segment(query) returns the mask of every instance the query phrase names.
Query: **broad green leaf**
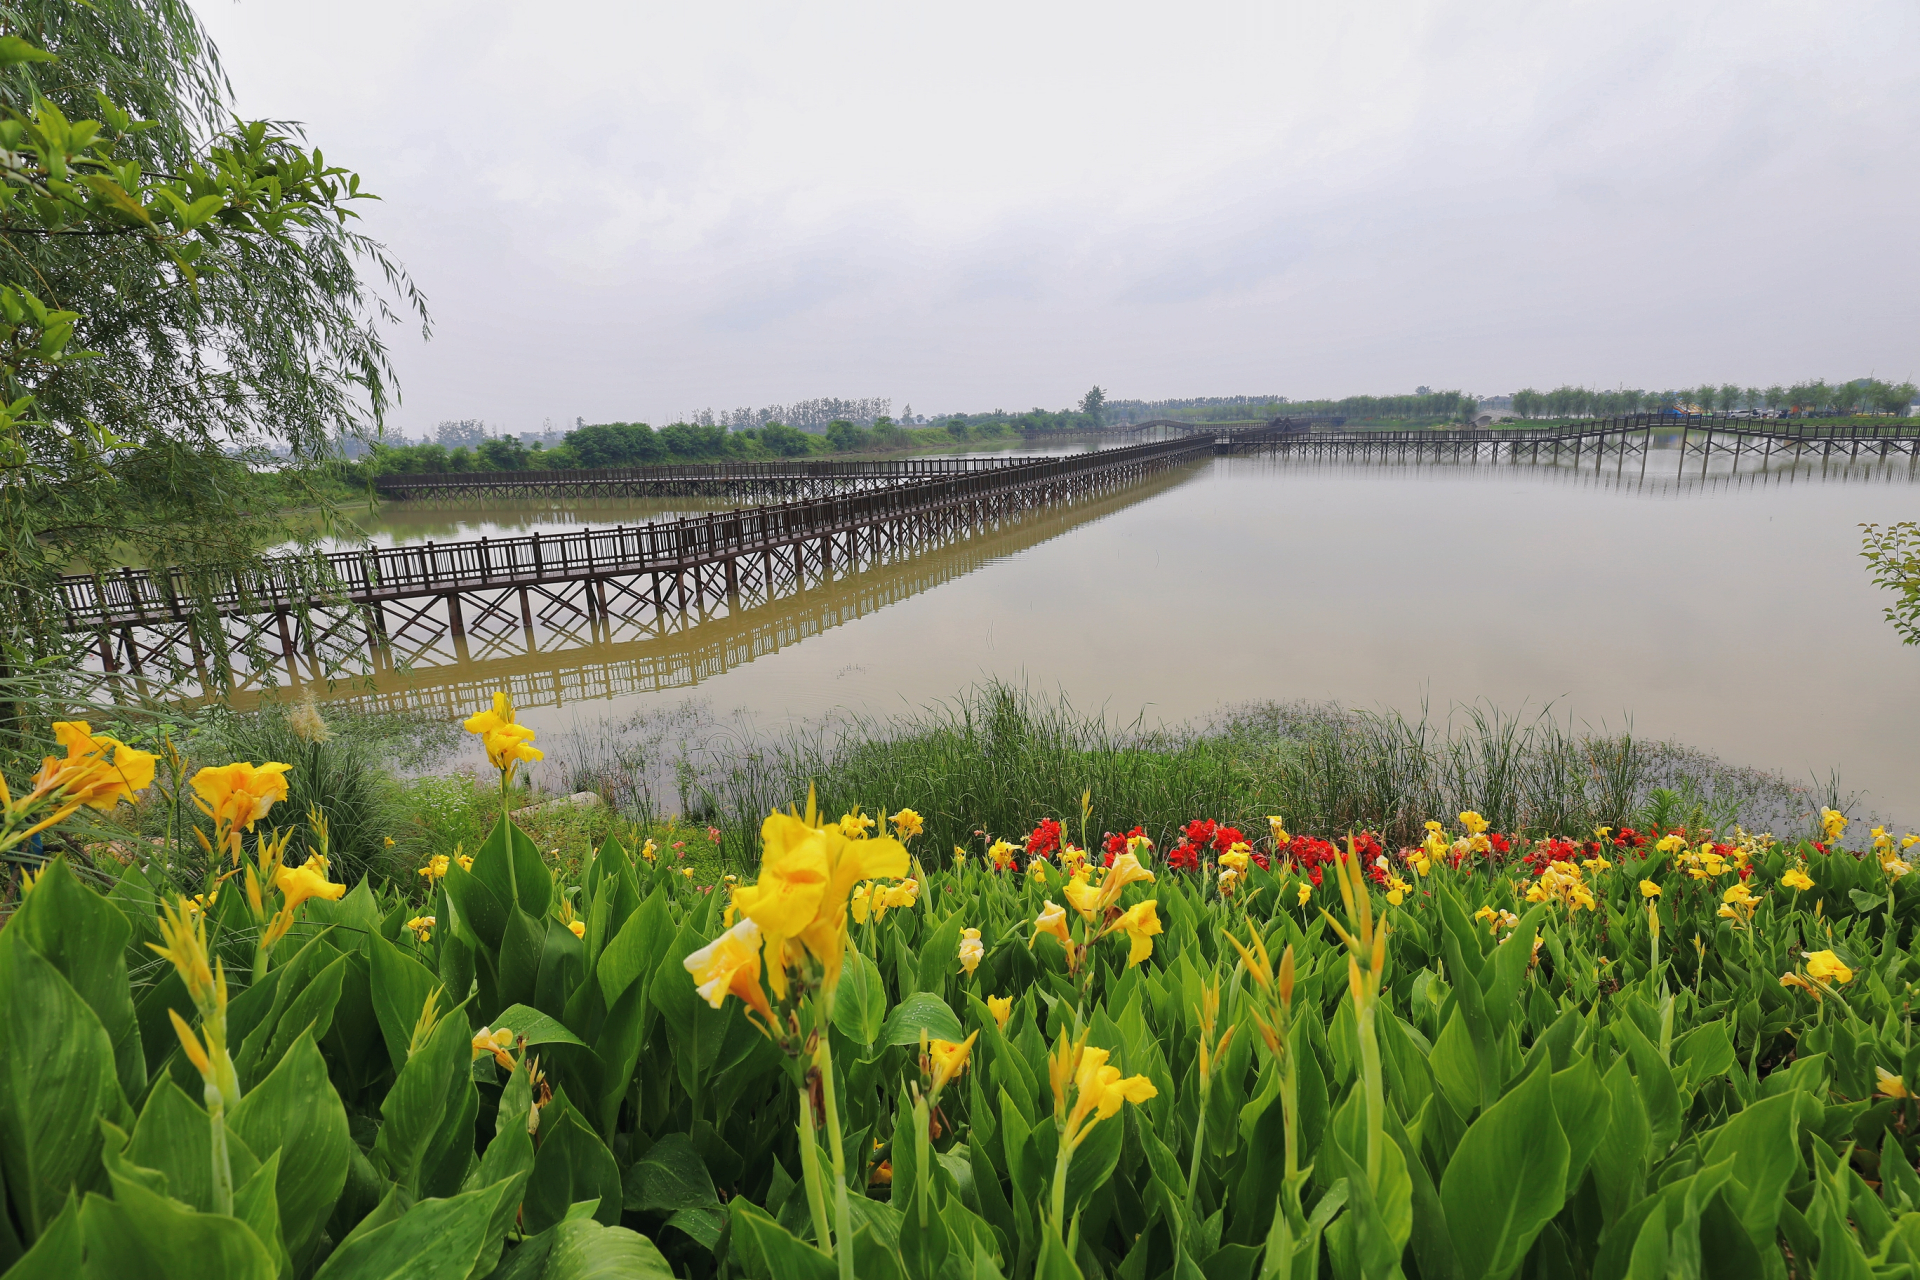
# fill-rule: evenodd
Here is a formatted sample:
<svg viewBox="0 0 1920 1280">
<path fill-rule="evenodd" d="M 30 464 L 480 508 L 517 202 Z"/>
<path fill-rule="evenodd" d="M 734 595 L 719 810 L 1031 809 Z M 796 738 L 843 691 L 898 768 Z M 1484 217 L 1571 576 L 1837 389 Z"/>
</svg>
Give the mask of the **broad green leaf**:
<svg viewBox="0 0 1920 1280">
<path fill-rule="evenodd" d="M 496 951 L 500 946 L 512 901 L 510 896 L 504 900 L 479 874 L 464 870 L 455 859 L 450 861 L 442 886 L 454 912 L 454 927 L 470 935 L 473 942 Z M 476 856 L 475 867 L 477 872 L 481 864 Z"/>
<path fill-rule="evenodd" d="M 515 1005 L 500 1011 L 492 1025 L 497 1029 L 511 1029 L 516 1037 L 524 1039 L 527 1046 L 561 1043 L 585 1047 L 584 1043 L 557 1020 L 535 1009 L 522 1005 Z"/>
<path fill-rule="evenodd" d="M 628 1168 L 623 1178 L 625 1208 L 633 1211 L 670 1213 L 682 1209 L 714 1207 L 720 1203 L 707 1168 L 687 1135 L 675 1133 L 664 1136 L 637 1162 Z"/>
<path fill-rule="evenodd" d="M 124 1157 L 134 1165 L 163 1172 L 167 1179 L 167 1194 L 205 1213 L 213 1210 L 212 1140 L 210 1115 L 168 1079 L 157 1082 L 136 1123 Z M 230 1131 L 226 1135 L 231 1181 L 237 1187 L 250 1179 L 261 1164 L 238 1135 Z"/>
<path fill-rule="evenodd" d="M 81 1233 L 86 1254 L 85 1275 L 100 1280 L 276 1280 L 278 1270 L 268 1247 L 239 1218 L 196 1212 L 131 1180 L 116 1180 L 113 1199 L 89 1194 L 80 1209 Z"/>
<path fill-rule="evenodd" d="M 744 1197 L 735 1197 L 729 1204 L 733 1248 L 737 1249 L 750 1275 L 757 1280 L 833 1280 L 837 1273 L 834 1261 L 814 1247 L 798 1239 Z"/>
<path fill-rule="evenodd" d="M 352 1146 L 345 1109 L 330 1083 L 325 1063 L 310 1037 L 301 1037 L 264 1081 L 245 1097 L 228 1118 L 229 1127 L 255 1152 L 279 1150 L 281 1162 L 276 1192 L 285 1242 L 296 1267 L 304 1266 L 345 1183 Z"/>
<path fill-rule="evenodd" d="M 637 1233 L 619 1226 L 608 1227 L 590 1219 L 576 1219 L 561 1223 L 517 1245 L 491 1280 L 672 1280 L 674 1272 L 650 1241 Z"/>
<path fill-rule="evenodd" d="M 665 890 L 657 888 L 637 910 L 629 916 L 603 950 L 595 970 L 607 1007 L 611 1010 L 629 985 L 652 974 L 674 938 L 666 904 Z"/>
<path fill-rule="evenodd" d="M 918 991 L 936 994 L 946 991 L 947 978 L 961 972 L 958 949 L 961 933 L 967 923 L 959 912 L 955 912 L 937 929 L 921 941 L 918 968 Z"/>
<path fill-rule="evenodd" d="M 293 1043 L 302 1035 L 308 1035 L 317 1043 L 325 1038 L 342 991 L 348 964 L 348 956 L 340 955 L 306 983 L 290 1001 L 278 1021 L 265 1051 L 242 1076 L 243 1089 L 252 1087 L 273 1069 Z"/>
<path fill-rule="evenodd" d="M 892 1010 L 882 1027 L 880 1039 L 885 1043 L 893 1045 L 918 1044 L 923 1029 L 930 1038 L 957 1042 L 965 1038 L 965 1033 L 953 1011 L 944 1001 L 933 995 L 921 992 L 908 997 Z"/>
<path fill-rule="evenodd" d="M 464 1280 L 476 1264 L 498 1203 L 513 1190 L 513 1184 L 505 1182 L 445 1199 L 429 1199 L 419 1202 L 396 1219 L 340 1245 L 315 1275 L 315 1280 Z"/>
<path fill-rule="evenodd" d="M 438 1138 L 450 1120 L 458 1115 L 462 1091 L 470 1080 L 471 1042 L 466 1021 L 456 1015 L 442 1018 L 426 1041 L 407 1061 L 381 1103 L 383 1122 L 373 1148 L 376 1162 L 382 1164 L 387 1175 L 412 1195 L 419 1195 Z"/>
<path fill-rule="evenodd" d="M 861 1046 L 871 1046 L 877 1041 L 886 1022 L 887 998 L 884 978 L 872 960 L 856 951 L 847 958 L 835 999 L 834 1023 L 849 1040 Z"/>
<path fill-rule="evenodd" d="M 68 1280 L 82 1274 L 83 1246 L 80 1210 L 80 1197 L 76 1194 L 70 1198 L 23 1256 L 4 1273 L 11 1280 Z"/>
<path fill-rule="evenodd" d="M 1565 1201 L 1569 1146 L 1553 1109 L 1549 1073 L 1537 1070 L 1480 1116 L 1468 1129 L 1442 1175 L 1440 1194 L 1462 1273 L 1471 1279 L 1502 1280 L 1516 1271 L 1540 1229 L 1558 1213 Z"/>
<path fill-rule="evenodd" d="M 62 855 L 51 861 L 6 924 L 65 977 L 78 996 L 92 1008 L 113 1045 L 118 1079 L 127 1098 L 137 1098 L 145 1086 L 147 1073 L 140 1028 L 130 993 L 125 951 L 132 928 L 126 916 L 112 902 L 79 883 Z"/>
<path fill-rule="evenodd" d="M 1732 1179 L 1723 1193 L 1756 1247 L 1770 1248 L 1775 1238 L 1781 1205 L 1787 1189 L 1803 1168 L 1796 1136 L 1794 1095 L 1763 1099 L 1733 1117 L 1713 1135 L 1703 1158 L 1709 1164 L 1732 1160 Z"/>
<path fill-rule="evenodd" d="M 428 996 L 441 986 L 437 975 L 387 940 L 375 935 L 370 944 L 373 1007 L 396 1074 L 405 1067 L 412 1033 L 422 1014 Z M 458 1001 L 447 999 L 444 992 L 436 1007 L 442 1012 Z"/>
<path fill-rule="evenodd" d="M 1678 1139 L 1682 1120 L 1682 1104 L 1672 1071 L 1661 1058 L 1658 1051 L 1630 1018 L 1617 1018 L 1610 1026 L 1611 1032 L 1622 1040 L 1631 1058 L 1636 1081 L 1645 1104 L 1650 1126 L 1652 1157 L 1657 1160 L 1665 1155 Z"/>
<path fill-rule="evenodd" d="M 100 1118 L 125 1126 L 131 1117 L 118 1083 L 112 1044 L 96 1015 L 51 963 L 10 928 L 0 931 L 0 1165 L 26 1240 L 31 1242 L 60 1211 L 72 1189 L 86 1190 L 99 1180 Z"/>
<path fill-rule="evenodd" d="M 543 1120 L 534 1170 L 526 1186 L 522 1208 L 524 1230 L 536 1233 L 564 1220 L 572 1204 L 597 1200 L 594 1217 L 609 1226 L 618 1225 L 624 1195 L 618 1168 L 605 1146 L 570 1107 L 553 1125 Z"/>
<path fill-rule="evenodd" d="M 1627 1057 L 1616 1058 L 1603 1082 L 1608 1095 L 1607 1126 L 1590 1162 L 1604 1220 L 1610 1227 L 1642 1198 L 1650 1143 L 1650 1127 L 1641 1093 L 1629 1070 Z"/>
</svg>

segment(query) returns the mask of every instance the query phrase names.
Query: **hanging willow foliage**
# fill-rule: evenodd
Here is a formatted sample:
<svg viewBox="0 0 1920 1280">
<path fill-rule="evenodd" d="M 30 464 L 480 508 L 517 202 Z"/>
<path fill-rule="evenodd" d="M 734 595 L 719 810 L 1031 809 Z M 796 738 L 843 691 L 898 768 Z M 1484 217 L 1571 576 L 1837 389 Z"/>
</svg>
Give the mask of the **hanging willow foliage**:
<svg viewBox="0 0 1920 1280">
<path fill-rule="evenodd" d="M 189 8 L 176 0 L 33 0 L 0 12 L 0 283 L 0 591 L 11 607 L 0 608 L 0 664 L 14 673 L 63 654 L 71 642 L 50 588 L 63 571 L 106 572 L 125 563 L 180 567 L 196 582 L 245 572 L 271 544 L 315 536 L 282 518 L 289 494 L 329 509 L 314 483 L 343 437 L 376 431 L 395 393 L 382 326 L 411 315 L 428 331 L 424 298 L 383 246 L 356 229 L 355 203 L 371 198 L 353 173 L 328 163 L 293 124 L 233 121 L 219 56 Z M 260 472 L 276 469 L 280 501 L 264 501 Z"/>
</svg>

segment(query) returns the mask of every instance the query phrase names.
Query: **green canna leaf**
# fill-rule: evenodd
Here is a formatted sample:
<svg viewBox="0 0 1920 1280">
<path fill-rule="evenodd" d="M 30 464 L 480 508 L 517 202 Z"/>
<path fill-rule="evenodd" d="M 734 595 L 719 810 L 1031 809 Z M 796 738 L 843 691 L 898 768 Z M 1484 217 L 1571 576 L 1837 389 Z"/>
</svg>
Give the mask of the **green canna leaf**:
<svg viewBox="0 0 1920 1280">
<path fill-rule="evenodd" d="M 1537 1070 L 1480 1116 L 1467 1130 L 1441 1178 L 1440 1195 L 1462 1274 L 1470 1280 L 1503 1280 L 1518 1269 L 1539 1230 L 1559 1212 L 1565 1200 L 1570 1148 L 1554 1111 L 1549 1074 Z"/>
</svg>

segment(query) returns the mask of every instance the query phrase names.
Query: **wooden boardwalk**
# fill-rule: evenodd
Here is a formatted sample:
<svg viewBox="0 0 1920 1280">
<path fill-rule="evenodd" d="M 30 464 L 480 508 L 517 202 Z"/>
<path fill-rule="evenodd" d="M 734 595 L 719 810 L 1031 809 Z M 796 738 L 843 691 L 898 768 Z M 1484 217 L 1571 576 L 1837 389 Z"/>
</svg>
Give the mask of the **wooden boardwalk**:
<svg viewBox="0 0 1920 1280">
<path fill-rule="evenodd" d="M 1897 418 L 1888 426 L 1824 426 L 1811 421 L 1755 418 L 1741 415 L 1681 415 L 1639 414 L 1549 427 L 1397 431 L 1312 431 L 1228 440 L 1219 451 L 1236 453 L 1274 451 L 1359 461 L 1375 459 L 1556 462 L 1603 457 L 1645 457 L 1649 450 L 1677 444 L 1683 458 L 1716 455 L 1860 460 L 1896 456 L 1920 457 L 1920 426 Z"/>
<path fill-rule="evenodd" d="M 1067 534 L 1185 482 L 1195 473 L 1171 468 L 1141 482 L 1068 503 L 1019 511 L 997 524 L 973 528 L 950 544 L 865 564 L 860 573 L 769 597 L 757 592 L 707 598 L 704 609 L 644 608 L 592 617 L 562 612 L 528 630 L 514 617 L 469 617 L 466 636 L 415 631 L 408 644 L 395 643 L 379 670 L 369 670 L 338 688 L 329 703 L 371 710 L 423 713 L 442 722 L 467 715 L 497 690 L 508 691 L 518 707 L 554 707 L 619 696 L 684 690 Z"/>
<path fill-rule="evenodd" d="M 56 602 L 66 631 L 90 636 L 98 672 L 160 688 L 207 691 L 237 689 L 280 671 L 298 680 L 356 665 L 388 668 L 394 654 L 445 638 L 460 642 L 473 630 L 564 628 L 634 616 L 703 611 L 710 601 L 769 599 L 836 579 L 1044 508 L 1077 502 L 1207 457 L 1218 447 L 1214 437 L 1196 436 L 1091 453 L 939 473 L 865 491 L 643 525 L 590 528 L 565 534 L 422 544 L 283 558 L 215 582 L 191 579 L 178 570 L 64 578 Z"/>
</svg>

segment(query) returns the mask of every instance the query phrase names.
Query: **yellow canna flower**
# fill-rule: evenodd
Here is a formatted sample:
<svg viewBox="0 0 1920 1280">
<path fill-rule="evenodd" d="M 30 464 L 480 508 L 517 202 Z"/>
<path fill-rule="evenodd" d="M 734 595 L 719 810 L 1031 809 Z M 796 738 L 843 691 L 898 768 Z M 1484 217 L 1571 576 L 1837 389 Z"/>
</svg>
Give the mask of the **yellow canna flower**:
<svg viewBox="0 0 1920 1280">
<path fill-rule="evenodd" d="M 916 905 L 920 887 L 918 879 L 908 878 L 895 885 L 886 887 L 882 905 L 887 909 L 904 909 Z"/>
<path fill-rule="evenodd" d="M 1057 1045 L 1049 1058 L 1049 1078 L 1055 1097 L 1056 1117 L 1061 1125 L 1061 1141 L 1069 1150 L 1078 1146 L 1091 1126 L 1116 1114 L 1126 1102 L 1142 1103 L 1158 1095 L 1155 1087 L 1145 1075 L 1122 1078 L 1119 1069 L 1108 1064 L 1109 1051 L 1085 1045 L 1084 1031 L 1079 1040 L 1069 1042 L 1063 1030 Z"/>
<path fill-rule="evenodd" d="M 1795 867 L 1788 870 L 1782 877 L 1781 884 L 1798 892 L 1814 887 L 1814 882 L 1803 869 Z"/>
<path fill-rule="evenodd" d="M 980 930 L 976 928 L 967 928 L 962 931 L 962 937 L 958 950 L 958 956 L 964 972 L 969 976 L 973 975 L 984 956 L 984 947 L 980 939 Z"/>
<path fill-rule="evenodd" d="M 274 883 L 285 898 L 284 910 L 293 911 L 310 898 L 319 898 L 331 901 L 340 899 L 346 892 L 346 885 L 329 882 L 327 858 L 316 852 L 310 856 L 305 864 L 296 869 L 281 867 L 276 875 Z"/>
<path fill-rule="evenodd" d="M 1132 968 L 1150 956 L 1153 949 L 1152 937 L 1164 931 L 1157 917 L 1157 900 L 1147 900 L 1128 909 L 1107 928 L 1106 933 L 1125 931 L 1131 944 L 1127 968 Z"/>
<path fill-rule="evenodd" d="M 1403 903 L 1406 893 L 1411 888 L 1410 884 L 1397 875 L 1389 877 L 1388 886 L 1388 891 L 1385 896 L 1390 904 L 1397 907 Z"/>
<path fill-rule="evenodd" d="M 1219 856 L 1219 864 L 1241 874 L 1245 873 L 1250 861 L 1248 847 L 1243 843 L 1236 842 L 1229 850 Z"/>
<path fill-rule="evenodd" d="M 828 990 L 837 985 L 844 955 L 849 895 L 860 880 L 878 877 L 895 878 L 905 876 L 911 863 L 905 847 L 890 837 L 850 840 L 837 825 L 820 825 L 811 793 L 805 818 L 795 813 L 769 815 L 762 827 L 763 855 L 758 882 L 738 889 L 733 900 L 743 916 L 754 921 L 762 933 L 768 984 L 779 999 L 787 992 L 786 968 L 789 942 L 799 942 L 824 970 L 823 984 Z"/>
<path fill-rule="evenodd" d="M 999 870 L 1011 870 L 1015 863 L 1015 855 L 1020 847 L 1001 838 L 993 842 L 988 852 L 994 867 Z"/>
<path fill-rule="evenodd" d="M 584 921 L 576 919 L 568 923 L 567 927 L 572 934 L 577 938 L 583 938 L 586 930 L 586 925 Z"/>
<path fill-rule="evenodd" d="M 1288 844 L 1292 838 L 1285 828 L 1283 816 L 1279 815 L 1268 815 L 1270 834 L 1276 851 Z"/>
<path fill-rule="evenodd" d="M 865 924 L 868 920 L 873 904 L 872 883 L 858 885 L 853 891 L 850 898 L 850 911 L 853 921 L 858 924 Z"/>
<path fill-rule="evenodd" d="M 1047 900 L 1041 913 L 1035 920 L 1034 939 L 1044 933 L 1054 935 L 1071 954 L 1072 942 L 1064 909 L 1051 900 Z"/>
<path fill-rule="evenodd" d="M 544 758 L 542 751 L 530 745 L 537 736 L 533 730 L 515 722 L 515 711 L 510 698 L 505 692 L 495 692 L 492 709 L 478 713 L 464 721 L 466 731 L 481 738 L 490 764 L 503 774 L 503 784 L 522 761 L 538 761 Z"/>
<path fill-rule="evenodd" d="M 1781 975 L 1780 986 L 1790 988 L 1799 988 L 1806 991 L 1818 1001 L 1823 999 L 1823 992 L 1817 987 L 1797 972 L 1788 972 Z"/>
<path fill-rule="evenodd" d="M 1465 811 L 1457 815 L 1462 828 L 1471 835 L 1478 835 L 1483 833 L 1488 829 L 1489 823 L 1482 815 L 1475 811 Z"/>
<path fill-rule="evenodd" d="M 1089 883 L 1090 874 L 1088 868 L 1080 867 L 1063 887 L 1063 893 L 1069 904 L 1086 920 L 1091 921 L 1104 910 L 1099 905 L 1103 892 Z"/>
<path fill-rule="evenodd" d="M 33 778 L 31 798 L 51 799 L 58 806 L 53 816 L 32 828 L 37 832 L 63 820 L 79 807 L 88 806 L 103 810 L 110 809 L 123 799 L 131 802 L 135 793 L 152 784 L 157 756 L 131 747 L 108 735 L 94 735 L 87 722 L 53 722 L 55 740 L 68 751 L 65 758 L 45 757 L 40 770 Z M 4 798 L 4 786 L 0 783 L 0 798 Z"/>
<path fill-rule="evenodd" d="M 1313 893 L 1313 887 L 1310 881 L 1303 878 L 1297 889 L 1297 906 L 1305 906 L 1310 900 Z"/>
<path fill-rule="evenodd" d="M 1808 975 L 1816 980 L 1834 985 L 1843 985 L 1851 981 L 1854 972 L 1831 950 L 1825 950 L 1806 954 Z"/>
<path fill-rule="evenodd" d="M 1838 811 L 1823 807 L 1820 816 L 1823 832 L 1828 842 L 1835 842 L 1843 838 L 1850 821 Z"/>
<path fill-rule="evenodd" d="M 1900 1099 L 1911 1096 L 1901 1076 L 1892 1073 L 1877 1064 L 1875 1068 L 1877 1080 L 1876 1092 L 1885 1097 Z"/>
<path fill-rule="evenodd" d="M 1649 879 L 1643 878 L 1639 883 L 1639 889 L 1644 899 L 1652 899 L 1660 896 L 1662 891 L 1661 886 Z"/>
<path fill-rule="evenodd" d="M 1593 830 L 1593 836 L 1596 841 L 1603 844 L 1609 839 L 1614 829 L 1609 826 L 1596 826 Z"/>
<path fill-rule="evenodd" d="M 966 1067 L 972 1048 L 979 1034 L 977 1029 L 962 1042 L 956 1043 L 937 1039 L 931 1040 L 928 1046 L 928 1055 L 931 1061 L 931 1086 L 930 1097 L 935 1098 L 950 1080 Z"/>
<path fill-rule="evenodd" d="M 444 878 L 447 873 L 449 864 L 448 856 L 443 854 L 432 855 L 426 865 L 418 869 L 417 874 L 432 881 Z"/>
<path fill-rule="evenodd" d="M 990 1012 L 995 1019 L 998 1028 L 1004 1029 L 1010 1017 L 1013 1002 L 1011 997 L 989 996 L 986 1001 Z"/>
<path fill-rule="evenodd" d="M 1685 849 L 1686 845 L 1685 839 L 1676 834 L 1668 834 L 1657 841 L 1655 847 L 1658 852 L 1669 854 Z"/>
<path fill-rule="evenodd" d="M 890 822 L 897 838 L 905 840 L 921 834 L 924 829 L 924 821 L 921 815 L 909 808 L 903 808 L 892 816 Z"/>
<path fill-rule="evenodd" d="M 214 821 L 218 842 L 238 861 L 240 849 L 240 832 L 252 830 L 255 822 L 266 816 L 273 805 L 287 798 L 288 786 L 285 775 L 292 767 L 287 763 L 273 762 L 257 767 L 249 762 L 236 762 L 226 766 L 202 768 L 192 780 L 196 806 Z"/>
<path fill-rule="evenodd" d="M 876 821 L 873 817 L 862 814 L 860 806 L 855 806 L 851 812 L 843 815 L 839 821 L 838 826 L 842 833 L 850 839 L 864 839 L 868 837 L 869 829 L 876 825 Z"/>
<path fill-rule="evenodd" d="M 405 927 L 412 931 L 418 940 L 423 943 L 430 941 L 431 933 L 437 922 L 435 916 L 418 916 L 408 920 Z"/>
<path fill-rule="evenodd" d="M 1604 858 L 1595 857 L 1584 860 L 1581 865 L 1590 873 L 1596 874 L 1610 869 L 1612 864 Z"/>
<path fill-rule="evenodd" d="M 725 997 L 731 994 L 742 1000 L 753 1011 L 759 1013 L 769 1028 L 774 1024 L 774 1016 L 761 984 L 761 930 L 752 919 L 742 919 L 708 945 L 688 955 L 682 963 L 692 976 L 699 994 L 714 1009 L 721 1008 Z"/>
<path fill-rule="evenodd" d="M 511 1072 L 516 1065 L 508 1052 L 514 1045 L 514 1033 L 509 1029 L 504 1027 L 497 1030 L 485 1026 L 473 1036 L 471 1043 L 473 1061 L 490 1054 L 499 1066 Z"/>
</svg>

